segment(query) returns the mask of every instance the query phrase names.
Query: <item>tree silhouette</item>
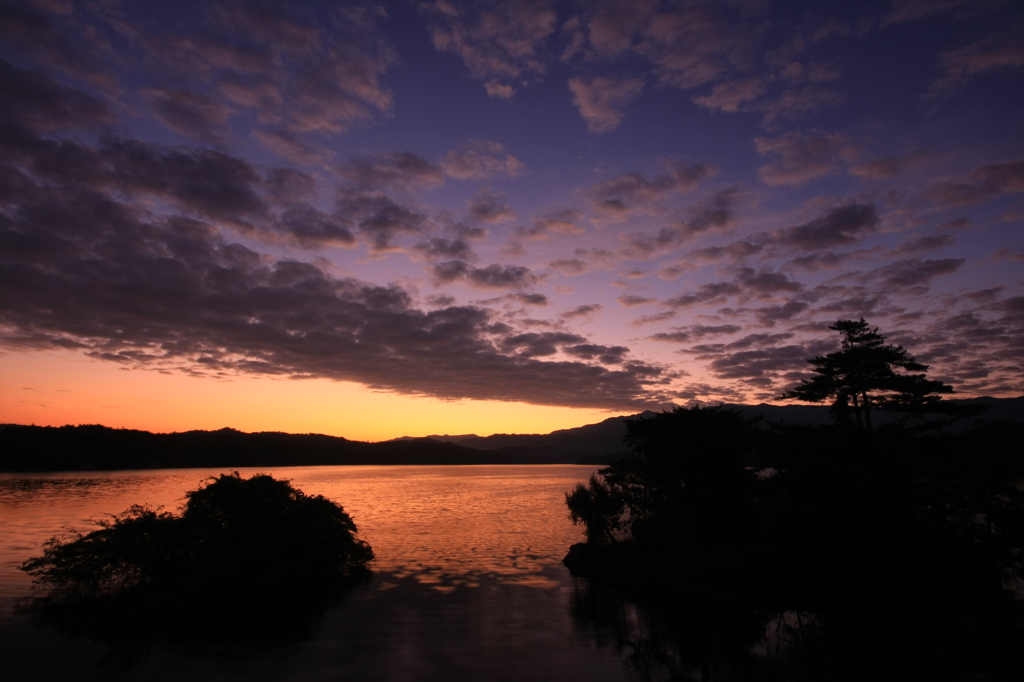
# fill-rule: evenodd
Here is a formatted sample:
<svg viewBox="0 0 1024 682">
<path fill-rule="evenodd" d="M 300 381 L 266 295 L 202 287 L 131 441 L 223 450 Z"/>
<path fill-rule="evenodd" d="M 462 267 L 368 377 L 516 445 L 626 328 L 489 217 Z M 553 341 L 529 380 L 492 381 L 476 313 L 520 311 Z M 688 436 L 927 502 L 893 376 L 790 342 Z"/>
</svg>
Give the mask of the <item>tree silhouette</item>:
<svg viewBox="0 0 1024 682">
<path fill-rule="evenodd" d="M 819 402 L 832 399 L 832 413 L 837 422 L 848 422 L 852 412 L 857 427 L 872 431 L 872 408 L 902 413 L 904 423 L 911 418 L 936 413 L 963 416 L 967 413 L 958 406 L 942 402 L 940 394 L 954 393 L 952 386 L 926 378 L 927 365 L 919 363 L 901 346 L 885 345 L 885 337 L 862 318 L 858 321 L 840 320 L 829 327 L 841 334 L 841 350 L 807 360 L 814 366 L 815 376 L 781 395 L 779 399 L 795 399 L 808 402 Z"/>
<path fill-rule="evenodd" d="M 326 602 L 365 578 L 374 555 L 368 543 L 358 538 L 355 524 L 340 505 L 320 495 L 307 495 L 287 482 L 262 473 L 245 479 L 236 472 L 212 478 L 208 484 L 188 493 L 181 513 L 177 515 L 136 504 L 109 520 L 97 521 L 98 529 L 69 537 L 57 536 L 45 542 L 43 555 L 29 559 L 20 567 L 50 592 L 35 601 L 34 608 L 43 618 L 73 632 L 102 637 L 123 631 L 112 624 L 138 621 L 153 624 L 144 634 L 189 639 L 253 641 L 304 634 Z"/>
</svg>

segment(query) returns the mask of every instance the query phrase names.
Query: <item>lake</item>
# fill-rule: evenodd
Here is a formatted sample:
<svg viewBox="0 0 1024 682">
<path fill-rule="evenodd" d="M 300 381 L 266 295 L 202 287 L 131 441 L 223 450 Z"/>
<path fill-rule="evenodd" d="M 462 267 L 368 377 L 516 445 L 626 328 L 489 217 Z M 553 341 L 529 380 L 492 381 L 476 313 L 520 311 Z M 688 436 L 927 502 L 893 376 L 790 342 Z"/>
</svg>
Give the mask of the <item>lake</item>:
<svg viewBox="0 0 1024 682">
<path fill-rule="evenodd" d="M 582 530 L 570 522 L 563 495 L 599 467 L 548 465 L 544 466 L 371 466 L 270 468 L 259 470 L 288 480 L 308 494 L 321 494 L 343 505 L 375 552 L 374 578 L 328 609 L 313 638 L 258 650 L 198 650 L 171 644 L 154 645 L 132 661 L 111 664 L 105 644 L 83 638 L 68 639 L 13 612 L 16 602 L 30 593 L 30 579 L 16 567 L 41 551 L 40 544 L 66 527 L 90 530 L 91 521 L 141 502 L 176 512 L 186 492 L 222 470 L 202 469 L 0 475 L 0 659 L 7 679 L 225 680 L 482 680 L 627 680 L 623 655 L 613 646 L 599 646 L 602 634 L 572 616 L 572 605 L 586 585 L 570 576 L 560 561 L 572 543 L 582 541 Z M 146 623 L 125 623 L 125 628 L 146 628 Z"/>
</svg>

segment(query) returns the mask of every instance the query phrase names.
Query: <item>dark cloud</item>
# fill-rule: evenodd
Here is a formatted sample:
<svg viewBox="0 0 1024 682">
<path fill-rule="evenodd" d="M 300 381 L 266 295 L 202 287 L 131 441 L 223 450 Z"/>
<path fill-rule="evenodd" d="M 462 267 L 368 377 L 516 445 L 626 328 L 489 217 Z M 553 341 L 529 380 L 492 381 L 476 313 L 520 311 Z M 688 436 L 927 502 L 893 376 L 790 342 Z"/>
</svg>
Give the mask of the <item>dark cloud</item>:
<svg viewBox="0 0 1024 682">
<path fill-rule="evenodd" d="M 93 96 L 58 83 L 46 74 L 37 71 L 19 70 L 0 57 L 0 120 L 4 126 L 14 124 L 39 131 L 66 130 L 76 128 L 102 126 L 113 123 L 114 119 L 107 105 Z"/>
<path fill-rule="evenodd" d="M 880 283 L 887 286 L 902 287 L 909 287 L 927 284 L 933 278 L 955 272 L 966 260 L 962 258 L 952 258 L 933 260 L 923 260 L 912 258 L 897 261 L 863 274 L 858 278 L 867 283 Z"/>
<path fill-rule="evenodd" d="M 572 319 L 591 316 L 599 312 L 603 309 L 603 306 L 599 304 L 585 304 L 564 312 L 559 316 L 565 319 Z"/>
<path fill-rule="evenodd" d="M 501 342 L 501 346 L 504 351 L 527 357 L 549 356 L 557 353 L 560 347 L 572 344 L 581 344 L 587 340 L 583 337 L 575 334 L 564 332 L 544 332 L 540 333 L 532 332 L 505 337 Z"/>
<path fill-rule="evenodd" d="M 565 275 L 576 275 L 585 273 L 588 269 L 586 263 L 579 259 L 558 259 L 549 262 L 548 267 L 557 271 Z"/>
<path fill-rule="evenodd" d="M 661 312 L 641 317 L 631 322 L 630 326 L 637 327 L 643 326 L 649 324 L 654 324 L 673 319 L 677 315 L 676 311 L 664 311 Z"/>
<path fill-rule="evenodd" d="M 427 218 L 410 207 L 398 203 L 385 194 L 373 191 L 342 188 L 338 192 L 336 212 L 339 217 L 356 225 L 359 233 L 366 239 L 371 250 L 379 252 L 398 249 L 397 239 L 403 235 L 421 235 L 426 228 Z"/>
<path fill-rule="evenodd" d="M 603 364 L 619 364 L 625 361 L 623 356 L 630 351 L 627 347 L 619 346 L 606 346 L 595 344 L 580 344 L 573 346 L 563 346 L 562 350 L 567 355 L 587 360 L 597 360 Z"/>
<path fill-rule="evenodd" d="M 945 73 L 929 89 L 925 98 L 940 99 L 948 96 L 979 74 L 994 70 L 1024 66 L 1024 24 L 1018 21 L 1013 23 L 1006 29 L 992 34 L 965 46 L 943 53 L 939 58 Z"/>
<path fill-rule="evenodd" d="M 527 267 L 521 266 L 494 264 L 481 268 L 476 268 L 463 261 L 454 260 L 439 263 L 431 267 L 435 280 L 439 284 L 445 284 L 453 282 L 463 282 L 475 288 L 486 289 L 499 289 L 520 288 L 534 284 L 537 280 Z"/>
<path fill-rule="evenodd" d="M 104 56 L 108 56 L 109 50 L 97 31 L 85 30 L 71 22 L 62 26 L 59 18 L 26 6 L 6 2 L 0 5 L 0 39 L 7 48 L 15 48 L 23 55 L 41 65 L 82 80 L 102 91 L 113 93 L 118 89 L 117 79 L 102 64 Z"/>
<path fill-rule="evenodd" d="M 689 165 L 675 161 L 669 163 L 666 173 L 649 178 L 639 173 L 629 173 L 620 175 L 592 186 L 586 191 L 586 195 L 590 198 L 595 209 L 608 214 L 622 214 L 637 210 L 647 210 L 652 204 L 656 204 L 673 192 L 692 190 L 700 181 L 713 175 L 718 171 L 715 167 L 704 164 Z"/>
<path fill-rule="evenodd" d="M 444 177 L 442 170 L 422 157 L 410 152 L 395 152 L 386 154 L 357 156 L 341 164 L 337 169 L 338 176 L 347 183 L 361 189 L 385 192 L 405 192 L 415 189 L 436 187 L 443 183 Z"/>
<path fill-rule="evenodd" d="M 225 125 L 234 112 L 231 107 L 206 95 L 187 88 L 151 88 L 142 90 L 141 94 L 151 103 L 154 115 L 167 127 L 180 135 L 203 142 L 219 144 L 223 142 Z"/>
<path fill-rule="evenodd" d="M 724 260 L 743 261 L 760 253 L 764 250 L 766 242 L 765 235 L 758 235 L 749 239 L 732 242 L 723 246 L 706 247 L 689 252 L 686 257 L 714 262 Z"/>
<path fill-rule="evenodd" d="M 317 186 L 315 179 L 309 174 L 293 168 L 283 167 L 277 167 L 268 172 L 264 179 L 263 186 L 267 199 L 280 206 L 287 206 L 308 201 L 316 196 Z"/>
<path fill-rule="evenodd" d="M 520 161 L 506 152 L 504 146 L 491 140 L 475 139 L 466 142 L 448 153 L 441 159 L 440 166 L 444 173 L 451 177 L 462 180 L 488 178 L 494 176 L 518 176 L 524 171 L 524 167 Z"/>
<path fill-rule="evenodd" d="M 497 223 L 515 219 L 516 215 L 506 203 L 504 195 L 493 191 L 485 187 L 480 190 L 470 202 L 469 214 L 473 221 L 485 223 Z"/>
<path fill-rule="evenodd" d="M 829 174 L 838 168 L 840 160 L 851 152 L 851 148 L 843 136 L 836 134 L 828 134 L 817 131 L 804 133 L 787 133 L 776 138 L 756 138 L 754 142 L 759 155 L 771 154 L 781 157 L 776 161 L 761 166 L 758 171 L 762 181 L 771 186 L 798 185 Z"/>
<path fill-rule="evenodd" d="M 793 294 L 803 291 L 804 286 L 783 273 L 764 269 L 756 269 L 748 267 L 734 268 L 734 280 L 700 285 L 695 291 L 666 300 L 664 304 L 673 307 L 688 307 L 698 304 L 719 304 L 725 302 L 730 296 L 736 296 L 744 300 L 752 298 L 769 299 L 779 294 Z"/>
<path fill-rule="evenodd" d="M 891 251 L 891 255 L 897 256 L 922 253 L 936 250 L 952 246 L 957 242 L 952 235 L 946 234 L 938 234 L 936 235 L 926 235 L 903 243 L 899 245 Z"/>
<path fill-rule="evenodd" d="M 626 364 L 614 371 L 581 362 L 543 362 L 532 357 L 546 353 L 546 345 L 582 347 L 587 340 L 571 333 L 533 337 L 518 335 L 493 341 L 509 332 L 480 308 L 451 306 L 429 312 L 416 310 L 404 289 L 332 277 L 312 264 L 271 258 L 224 239 L 216 228 L 200 221 L 176 217 L 156 219 L 93 190 L 28 186 L 18 208 L 0 223 L 0 326 L 7 347 L 73 349 L 132 368 L 149 368 L 218 375 L 257 374 L 356 381 L 376 389 L 447 398 L 524 401 L 542 404 L 630 409 L 645 405 L 649 387 L 663 381 L 661 369 L 640 363 Z M 622 355 L 618 347 L 609 347 L 604 355 Z"/>
<path fill-rule="evenodd" d="M 664 304 L 673 307 L 688 307 L 702 303 L 717 303 L 724 302 L 730 296 L 741 294 L 744 290 L 733 282 L 717 282 L 709 284 L 700 285 L 695 292 L 681 295 L 664 301 Z"/>
<path fill-rule="evenodd" d="M 640 235 L 629 240 L 632 251 L 646 255 L 660 250 L 675 247 L 703 233 L 730 228 L 736 218 L 734 208 L 739 191 L 734 189 L 725 189 L 717 192 L 708 199 L 687 210 L 687 218 L 664 227 L 653 235 Z"/>
<path fill-rule="evenodd" d="M 631 307 L 656 302 L 657 299 L 653 298 L 630 294 L 626 294 L 619 296 L 617 300 L 625 307 Z"/>
<path fill-rule="evenodd" d="M 539 306 L 545 306 L 549 304 L 549 300 L 547 296 L 539 293 L 516 293 L 509 295 L 514 299 L 524 304 Z"/>
<path fill-rule="evenodd" d="M 472 78 L 482 81 L 487 92 L 492 98 L 509 99 L 514 93 L 514 85 L 520 85 L 526 78 L 540 76 L 545 70 L 544 43 L 555 30 L 557 17 L 551 0 L 526 0 L 522 2 L 483 5 L 441 2 L 425 2 L 418 5 L 420 12 L 425 16 L 433 45 L 438 51 L 454 53 L 461 58 Z"/>
<path fill-rule="evenodd" d="M 860 240 L 865 234 L 877 231 L 880 221 L 874 206 L 863 204 L 850 204 L 836 208 L 830 209 L 821 217 L 803 225 L 783 229 L 773 233 L 774 242 L 780 245 L 809 251 L 853 244 Z"/>
<path fill-rule="evenodd" d="M 849 173 L 872 180 L 888 180 L 898 176 L 910 166 L 920 162 L 926 155 L 919 153 L 913 153 L 903 156 L 887 156 L 852 166 Z"/>
<path fill-rule="evenodd" d="M 796 317 L 804 312 L 810 307 L 808 303 L 801 301 L 789 301 L 784 304 L 767 306 L 756 309 L 753 312 L 758 322 L 764 326 L 772 327 L 777 323 L 781 321 L 788 321 Z"/>
<path fill-rule="evenodd" d="M 580 17 L 570 19 L 563 30 L 569 31 L 569 45 L 563 53 L 563 59 L 601 59 L 641 57 L 650 63 L 660 86 L 687 89 L 718 80 L 736 71 L 754 65 L 754 54 L 764 26 L 761 22 L 762 9 L 755 4 L 727 5 L 712 3 L 660 3 L 641 1 L 584 4 Z"/>
<path fill-rule="evenodd" d="M 643 78 L 636 78 L 605 76 L 572 77 L 568 84 L 573 103 L 586 123 L 588 131 L 593 134 L 609 133 L 619 127 L 625 115 L 625 109 L 628 104 L 639 96 L 643 88 Z"/>
<path fill-rule="evenodd" d="M 670 332 L 658 333 L 647 337 L 652 340 L 677 343 L 687 343 L 708 337 L 731 334 L 741 331 L 742 327 L 735 325 L 693 325 L 688 327 L 679 327 Z"/>
<path fill-rule="evenodd" d="M 278 232 L 292 237 L 302 246 L 314 248 L 333 246 L 353 247 L 356 243 L 356 239 L 351 230 L 352 222 L 324 213 L 308 205 L 292 207 L 283 212 L 275 224 Z"/>
<path fill-rule="evenodd" d="M 937 202 L 953 206 L 964 206 L 983 202 L 1008 192 L 1024 192 L 1024 160 L 1004 163 L 992 164 L 979 167 L 969 175 L 966 182 L 944 183 L 932 186 L 926 193 L 927 197 Z"/>
<path fill-rule="evenodd" d="M 807 368 L 808 349 L 801 345 L 787 345 L 770 348 L 762 348 L 755 350 L 741 350 L 717 356 L 708 363 L 709 370 L 720 379 L 740 379 L 759 378 L 774 379 L 778 373 Z"/>
<path fill-rule="evenodd" d="M 434 237 L 425 242 L 421 242 L 412 248 L 428 259 L 435 260 L 444 259 L 462 261 L 470 261 L 475 260 L 476 256 L 468 242 L 461 239 L 449 239 L 438 237 Z"/>
<path fill-rule="evenodd" d="M 534 219 L 529 227 L 523 226 L 517 228 L 516 232 L 519 237 L 530 239 L 546 239 L 550 233 L 563 234 L 579 234 L 585 231 L 584 227 L 580 225 L 584 218 L 584 214 L 577 209 L 567 207 L 545 213 Z"/>
</svg>

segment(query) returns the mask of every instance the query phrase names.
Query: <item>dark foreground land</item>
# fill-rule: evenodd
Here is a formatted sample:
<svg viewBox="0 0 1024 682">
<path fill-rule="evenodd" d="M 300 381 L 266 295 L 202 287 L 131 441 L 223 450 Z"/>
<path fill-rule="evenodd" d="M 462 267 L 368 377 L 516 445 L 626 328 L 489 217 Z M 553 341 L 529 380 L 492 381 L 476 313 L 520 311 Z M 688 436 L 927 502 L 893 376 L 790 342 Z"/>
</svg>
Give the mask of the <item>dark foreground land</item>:
<svg viewBox="0 0 1024 682">
<path fill-rule="evenodd" d="M 615 462 L 566 496 L 573 520 L 586 526 L 587 542 L 573 546 L 564 562 L 575 575 L 588 577 L 591 587 L 575 604 L 577 617 L 600 624 L 613 633 L 612 644 L 631 651 L 637 668 L 655 679 L 903 679 L 1024 680 L 1024 448 L 1024 425 L 1014 422 L 980 422 L 958 433 L 890 426 L 872 432 L 847 426 L 759 426 L 733 410 L 674 410 L 627 424 L 631 455 Z M 748 654 L 757 645 L 783 652 L 769 663 Z"/>
</svg>

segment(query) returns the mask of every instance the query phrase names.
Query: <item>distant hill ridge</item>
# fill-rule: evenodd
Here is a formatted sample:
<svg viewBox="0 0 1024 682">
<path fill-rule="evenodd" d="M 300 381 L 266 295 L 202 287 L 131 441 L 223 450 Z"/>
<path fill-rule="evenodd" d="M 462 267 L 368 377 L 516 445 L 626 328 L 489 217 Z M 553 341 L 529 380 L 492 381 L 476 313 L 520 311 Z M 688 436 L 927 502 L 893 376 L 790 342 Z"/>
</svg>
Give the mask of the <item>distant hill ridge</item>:
<svg viewBox="0 0 1024 682">
<path fill-rule="evenodd" d="M 215 431 L 193 431 L 165 434 L 95 425 L 52 427 L 0 425 L 0 471 L 58 471 L 62 470 L 221 467 L 252 467 L 329 465 L 432 464 L 526 464 L 605 463 L 624 453 L 625 420 L 654 415 L 649 411 L 637 415 L 612 417 L 595 424 L 540 434 L 513 434 L 406 437 L 374 444 L 319 434 L 292 434 L 276 432 L 245 433 L 228 427 Z M 762 415 L 767 421 L 814 425 L 829 423 L 827 406 L 781 406 L 765 405 L 726 405 L 748 416 Z M 982 398 L 958 400 L 963 403 L 992 405 L 982 417 L 987 420 L 1024 422 L 1024 397 L 1002 399 Z M 964 420 L 961 429 L 969 427 L 973 420 Z"/>
<path fill-rule="evenodd" d="M 548 434 L 499 434 L 483 437 L 474 434 L 460 435 L 432 435 L 425 438 L 441 442 L 448 442 L 485 451 L 513 448 L 548 446 L 568 448 L 589 455 L 606 455 L 624 451 L 625 420 L 654 416 L 650 411 L 635 415 L 613 417 L 598 423 L 570 429 L 557 430 Z M 723 404 L 724 408 L 738 411 L 749 418 L 760 416 L 766 421 L 800 425 L 823 425 L 831 423 L 829 407 L 824 405 L 774 405 L 762 403 L 757 405 Z M 1024 421 L 1024 396 L 1015 398 L 997 398 L 985 397 L 950 400 L 954 403 L 991 405 L 981 417 L 991 421 Z M 965 429 L 973 423 L 974 419 L 965 419 L 949 428 L 952 432 Z M 413 438 L 405 437 L 397 440 L 418 440 Z M 878 423 L 886 423 L 883 416 Z"/>
</svg>

